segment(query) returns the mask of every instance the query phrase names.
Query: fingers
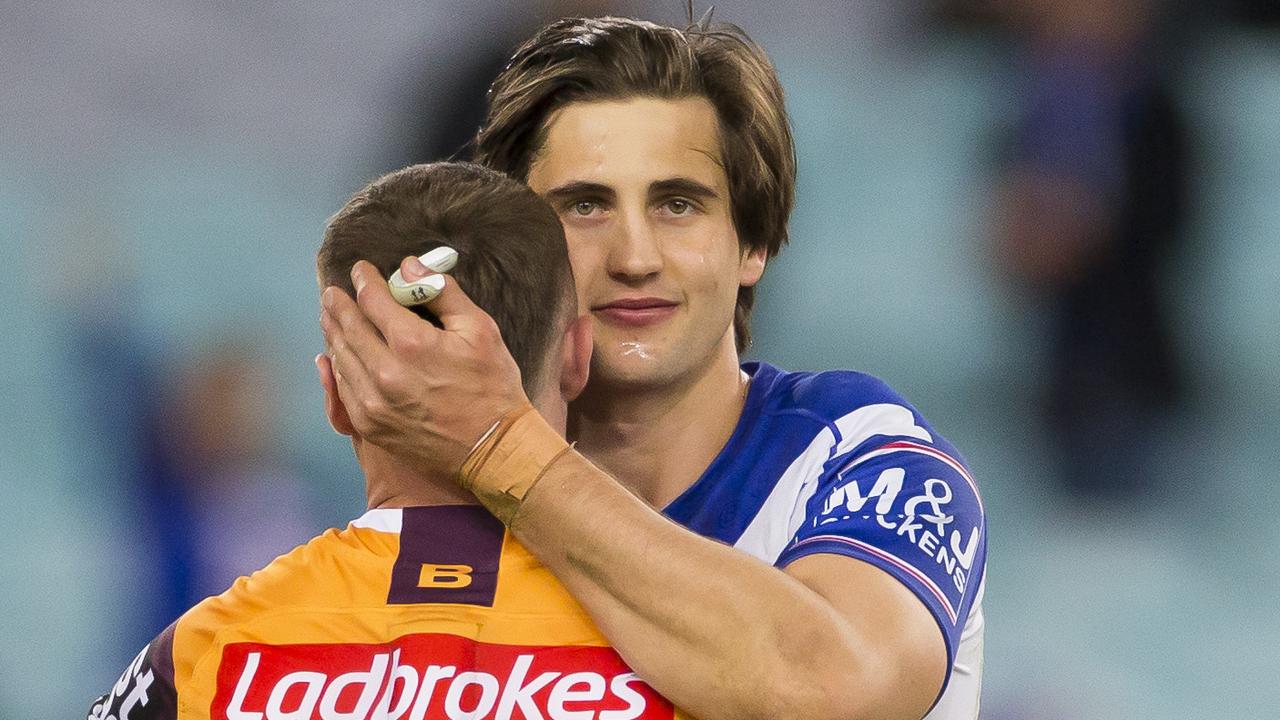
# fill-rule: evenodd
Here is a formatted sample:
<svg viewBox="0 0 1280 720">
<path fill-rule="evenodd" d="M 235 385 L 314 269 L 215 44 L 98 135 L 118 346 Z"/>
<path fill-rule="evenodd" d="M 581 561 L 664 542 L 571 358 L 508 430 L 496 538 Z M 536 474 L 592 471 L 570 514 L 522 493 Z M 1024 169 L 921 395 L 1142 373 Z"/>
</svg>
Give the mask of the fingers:
<svg viewBox="0 0 1280 720">
<path fill-rule="evenodd" d="M 407 307 L 425 304 L 436 297 L 444 286 L 444 277 L 435 273 L 443 273 L 456 264 L 457 254 L 451 248 L 441 247 L 420 257 L 406 257 L 401 263 L 400 268 L 394 271 L 388 282 L 390 293 L 398 304 Z M 447 258 L 432 258 L 433 254 L 439 255 L 441 251 L 447 251 Z"/>
<path fill-rule="evenodd" d="M 378 330 L 365 317 L 360 307 L 341 289 L 329 286 L 322 294 L 321 328 L 324 333 L 328 354 L 332 358 L 335 370 L 340 375 L 352 375 L 358 372 L 366 376 L 375 375 L 377 368 L 386 366 L 394 360 Z"/>
<path fill-rule="evenodd" d="M 434 274 L 455 266 L 458 254 L 445 246 L 419 258 L 411 256 L 404 258 L 397 272 L 405 283 L 414 283 L 439 277 L 442 282 L 430 284 L 427 300 L 422 301 L 440 321 L 446 331 L 472 330 L 483 320 L 490 320 L 488 315 L 471 301 L 452 276 Z M 450 252 L 445 255 L 442 250 Z"/>
<path fill-rule="evenodd" d="M 333 382 L 339 397 L 353 413 L 360 409 L 361 401 L 373 396 L 373 376 L 359 355 L 352 347 L 342 326 L 336 322 L 327 309 L 321 316 L 321 324 L 324 331 L 326 351 L 317 364 L 323 383 Z M 335 292 L 345 295 L 342 291 L 330 288 Z"/>
<path fill-rule="evenodd" d="M 333 371 L 332 360 L 328 353 L 328 349 L 326 346 L 326 352 L 316 355 L 314 362 L 316 366 L 322 386 L 326 391 L 336 391 L 337 387 L 336 378 Z"/>
<path fill-rule="evenodd" d="M 400 350 L 417 350 L 430 343 L 433 336 L 438 330 L 408 309 L 402 306 L 393 298 L 387 284 L 374 266 L 362 259 L 353 266 L 351 276 L 356 292 L 358 308 L 389 345 Z"/>
<path fill-rule="evenodd" d="M 421 257 L 408 256 L 402 260 L 400 267 L 398 271 L 406 282 L 413 282 L 421 279 L 435 272 L 445 272 L 442 270 L 435 270 L 429 267 L 423 262 Z"/>
<path fill-rule="evenodd" d="M 404 282 L 413 282 L 434 273 L 444 274 L 453 270 L 459 260 L 459 254 L 449 246 L 440 246 L 418 257 L 408 256 L 402 262 L 400 268 L 391 275 L 391 284 L 395 285 L 397 280 Z"/>
<path fill-rule="evenodd" d="M 399 270 L 388 283 L 390 293 L 396 302 L 406 308 L 428 303 L 438 295 L 444 284 L 444 275 L 431 275 L 416 281 L 406 281 L 398 277 Z"/>
</svg>

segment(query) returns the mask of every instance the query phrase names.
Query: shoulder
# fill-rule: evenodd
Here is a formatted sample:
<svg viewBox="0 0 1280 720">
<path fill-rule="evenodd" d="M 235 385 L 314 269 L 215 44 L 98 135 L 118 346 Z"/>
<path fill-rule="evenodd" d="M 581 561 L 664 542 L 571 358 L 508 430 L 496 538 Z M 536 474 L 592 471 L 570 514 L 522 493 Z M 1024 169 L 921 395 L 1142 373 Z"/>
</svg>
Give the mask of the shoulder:
<svg viewBox="0 0 1280 720">
<path fill-rule="evenodd" d="M 300 577 L 309 573 L 317 561 L 333 554 L 333 530 L 276 558 L 264 567 L 238 579 L 223 593 L 205 599 L 185 614 L 182 620 L 188 623 L 208 622 L 211 618 L 223 622 L 232 622 L 242 617 L 272 607 L 297 603 L 305 596 L 306 588 Z"/>
<path fill-rule="evenodd" d="M 767 383 L 771 400 L 778 408 L 803 409 L 833 418 L 864 405 L 888 402 L 903 404 L 905 400 L 889 385 L 873 375 L 853 370 L 829 370 L 817 372 L 786 371 L 761 362 L 744 363 L 744 369 L 755 378 Z"/>
<path fill-rule="evenodd" d="M 901 394 L 884 381 L 872 375 L 852 370 L 831 370 L 819 372 L 786 372 L 761 363 L 743 366 L 768 384 L 767 412 L 773 416 L 800 415 L 826 426 L 833 434 L 834 454 L 842 455 L 884 438 L 903 438 L 945 447 L 949 452 L 954 450 L 938 434 L 919 410 Z"/>
<path fill-rule="evenodd" d="M 944 635 L 949 657 L 954 660 L 985 573 L 987 520 L 979 489 L 963 458 L 903 396 L 874 376 L 848 371 L 789 373 L 774 380 L 778 390 L 777 412 L 807 412 L 821 417 L 831 434 L 825 438 L 823 463 L 814 462 L 804 484 L 796 486 L 795 505 L 788 508 L 787 538 L 774 564 L 784 567 L 803 557 L 822 553 L 847 556 L 879 568 L 906 585 L 933 614 Z"/>
<path fill-rule="evenodd" d="M 331 530 L 280 556 L 259 570 L 239 578 L 223 593 L 205 599 L 185 613 L 175 625 L 173 652 L 175 670 L 181 690 L 183 679 L 189 676 L 201 657 L 216 645 L 216 637 L 224 629 L 256 621 L 266 615 L 295 608 L 316 605 L 339 606 L 349 601 L 350 592 L 343 590 L 353 585 L 352 575 L 358 573 L 359 565 L 350 560 L 357 556 L 349 528 L 343 531 Z"/>
</svg>

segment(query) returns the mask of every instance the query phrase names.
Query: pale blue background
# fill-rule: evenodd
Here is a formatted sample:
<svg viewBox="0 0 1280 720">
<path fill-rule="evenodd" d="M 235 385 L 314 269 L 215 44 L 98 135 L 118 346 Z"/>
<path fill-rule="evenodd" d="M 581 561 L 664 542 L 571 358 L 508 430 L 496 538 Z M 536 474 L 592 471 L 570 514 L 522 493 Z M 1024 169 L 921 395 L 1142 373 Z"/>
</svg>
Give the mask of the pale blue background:
<svg viewBox="0 0 1280 720">
<path fill-rule="evenodd" d="M 1150 459 L 1171 481 L 1138 509 L 1079 511 L 1051 489 L 1030 396 L 1043 366 L 1035 307 L 1002 284 L 991 269 L 985 236 L 992 140 L 1010 120 L 1009 71 L 1001 53 L 979 35 L 897 35 L 902 8 L 888 2 L 812 3 L 784 12 L 762 2 L 720 2 L 717 13 L 752 30 L 774 56 L 788 92 L 801 164 L 792 244 L 767 273 L 756 312 L 754 356 L 794 369 L 853 367 L 880 375 L 913 400 L 966 455 L 984 490 L 990 517 L 984 716 L 1049 718 L 1275 717 L 1280 704 L 1280 624 L 1274 619 L 1280 587 L 1280 425 L 1280 92 L 1280 37 L 1223 28 L 1198 40 L 1180 88 L 1204 134 L 1192 244 L 1176 260 L 1165 287 L 1177 310 L 1177 339 L 1200 389 L 1196 404 L 1171 422 L 1168 447 Z M 320 348 L 312 261 L 323 223 L 350 192 L 390 167 L 413 73 L 465 50 L 468 35 L 508 20 L 499 3 L 423 3 L 394 0 L 361 9 L 329 1 L 259 6 L 129 1 L 111 4 L 6 6 L 0 26 L 0 334 L 7 339 L 0 382 L 0 521 L 7 534 L 0 570 L 0 717 L 76 717 L 134 655 L 131 599 L 146 591 L 144 573 L 129 567 L 132 516 L 94 470 L 110 450 L 79 418 L 72 363 L 78 345 L 67 315 L 102 313 L 104 288 L 90 277 L 72 291 L 61 268 L 106 264 L 106 277 L 129 289 L 110 306 L 129 315 L 163 357 L 187 360 L 211 339 L 242 331 L 254 339 L 279 388 L 278 446 L 310 481 L 321 527 L 354 517 L 362 507 L 361 485 L 348 448 L 324 423 L 310 358 Z M 668 3 L 657 18 L 677 19 Z"/>
</svg>

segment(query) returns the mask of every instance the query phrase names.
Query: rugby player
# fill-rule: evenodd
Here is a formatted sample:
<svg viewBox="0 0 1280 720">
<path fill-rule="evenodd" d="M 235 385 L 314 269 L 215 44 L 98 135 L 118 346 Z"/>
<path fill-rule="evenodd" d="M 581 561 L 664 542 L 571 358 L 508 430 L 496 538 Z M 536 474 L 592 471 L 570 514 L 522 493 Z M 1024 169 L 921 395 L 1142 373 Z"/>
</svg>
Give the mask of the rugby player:
<svg viewBox="0 0 1280 720">
<path fill-rule="evenodd" d="M 581 306 L 595 321 L 591 381 L 569 411 L 573 449 L 528 411 L 517 374 L 490 322 L 451 281 L 431 306 L 444 324 L 435 328 L 394 303 L 377 268 L 359 262 L 352 270 L 358 301 L 335 289 L 323 294 L 327 353 L 355 428 L 410 467 L 455 474 L 560 579 L 640 677 L 679 706 L 703 718 L 974 718 L 979 705 L 986 522 L 977 489 L 959 454 L 900 396 L 877 379 L 856 372 L 788 373 L 761 362 L 738 363 L 747 338 L 753 286 L 786 238 L 795 177 L 794 153 L 780 83 L 764 52 L 738 29 L 703 24 L 682 30 L 621 18 L 558 20 L 520 47 L 491 87 L 488 118 L 477 139 L 477 159 L 523 180 L 553 204 L 565 228 Z M 409 257 L 400 266 L 407 279 L 428 271 Z M 493 456 L 504 458 L 500 478 L 484 469 Z"/>
<path fill-rule="evenodd" d="M 369 511 L 341 531 L 331 530 L 186 612 L 133 660 L 113 688 L 96 702 L 88 717 L 100 720 L 185 719 L 258 720 L 524 717 L 673 718 L 673 708 L 627 668 L 555 578 L 505 532 L 505 527 L 448 477 L 422 475 L 364 439 L 352 424 L 327 362 L 320 365 L 328 418 L 338 432 L 349 436 L 364 475 Z M 554 212 L 526 186 L 479 165 L 445 163 L 410 167 L 380 179 L 361 191 L 329 222 L 317 260 L 320 283 L 350 290 L 349 269 L 358 258 L 385 272 L 393 270 L 404 253 L 423 253 L 445 243 L 460 252 L 456 279 L 484 307 L 507 343 L 526 391 L 547 425 L 563 432 L 568 403 L 584 386 L 591 352 L 590 321 L 578 315 L 562 228 Z"/>
</svg>

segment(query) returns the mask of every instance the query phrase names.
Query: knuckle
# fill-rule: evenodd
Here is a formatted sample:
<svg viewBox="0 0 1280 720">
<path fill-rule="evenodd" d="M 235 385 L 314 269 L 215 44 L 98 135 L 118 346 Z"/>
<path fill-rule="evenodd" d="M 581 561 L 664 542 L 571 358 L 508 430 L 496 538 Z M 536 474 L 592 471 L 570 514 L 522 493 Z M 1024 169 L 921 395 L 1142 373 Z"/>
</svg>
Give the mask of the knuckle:
<svg viewBox="0 0 1280 720">
<path fill-rule="evenodd" d="M 380 398 L 365 398 L 360 404 L 363 413 L 368 420 L 372 423 L 379 423 L 387 417 L 388 405 Z"/>
<path fill-rule="evenodd" d="M 490 345 L 502 342 L 501 332 L 495 320 L 490 317 L 486 316 L 482 322 L 478 326 L 480 337 L 484 342 Z"/>
<path fill-rule="evenodd" d="M 391 343 L 396 351 L 407 354 L 415 354 L 420 352 L 424 349 L 425 341 L 421 333 L 414 329 L 406 328 L 402 328 L 398 331 L 392 333 L 392 339 Z"/>
<path fill-rule="evenodd" d="M 395 369 L 386 367 L 380 367 L 374 370 L 373 375 L 375 384 L 384 389 L 390 388 L 396 386 L 399 381 L 399 373 Z"/>
</svg>

